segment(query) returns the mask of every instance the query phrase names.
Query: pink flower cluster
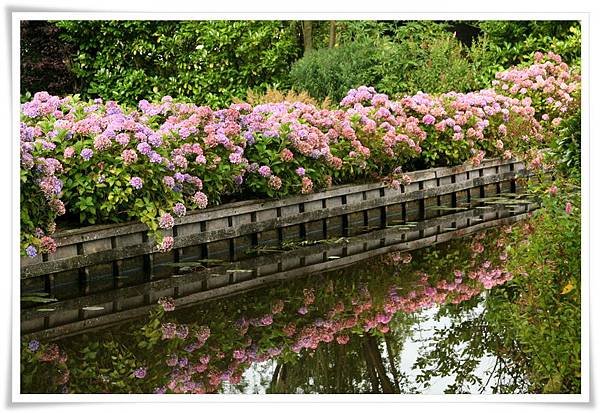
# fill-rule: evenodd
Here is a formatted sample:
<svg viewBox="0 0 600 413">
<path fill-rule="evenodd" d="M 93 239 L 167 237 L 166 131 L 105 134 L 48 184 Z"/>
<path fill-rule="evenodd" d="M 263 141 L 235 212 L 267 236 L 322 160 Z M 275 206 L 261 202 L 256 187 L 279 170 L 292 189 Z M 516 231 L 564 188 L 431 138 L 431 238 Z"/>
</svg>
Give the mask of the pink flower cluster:
<svg viewBox="0 0 600 413">
<path fill-rule="evenodd" d="M 521 99 L 525 103 L 534 104 L 537 110 L 538 119 L 555 127 L 559 125 L 563 117 L 578 108 L 580 104 L 581 80 L 580 75 L 571 70 L 567 64 L 563 62 L 560 56 L 552 52 L 545 54 L 538 52 L 534 55 L 535 63 L 529 67 L 523 68 L 515 68 L 502 72 L 497 73 L 492 85 L 501 93 Z"/>
</svg>

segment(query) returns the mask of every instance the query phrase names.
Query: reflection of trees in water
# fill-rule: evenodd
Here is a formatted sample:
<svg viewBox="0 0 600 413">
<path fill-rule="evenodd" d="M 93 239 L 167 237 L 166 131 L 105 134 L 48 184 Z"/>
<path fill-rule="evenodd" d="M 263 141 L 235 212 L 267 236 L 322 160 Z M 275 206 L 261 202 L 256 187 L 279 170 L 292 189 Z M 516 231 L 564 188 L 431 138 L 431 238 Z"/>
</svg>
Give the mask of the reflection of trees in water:
<svg viewBox="0 0 600 413">
<path fill-rule="evenodd" d="M 404 393 L 409 392 L 407 378 L 399 371 L 400 357 L 403 345 L 415 320 L 415 315 L 398 314 L 391 324 L 391 331 L 384 335 L 380 333 L 359 335 L 353 335 L 348 343 L 344 345 L 333 343 L 324 344 L 312 352 L 303 353 L 298 359 L 291 362 L 276 361 L 276 366 L 267 389 L 267 393 L 295 393 L 299 391 L 306 393 Z"/>
<path fill-rule="evenodd" d="M 433 379 L 442 376 L 453 376 L 453 382 L 446 388 L 445 393 L 523 393 L 528 391 L 529 384 L 526 375 L 526 358 L 518 343 L 511 334 L 507 332 L 497 314 L 491 314 L 485 295 L 453 306 L 443 306 L 434 317 L 438 321 L 445 317 L 449 322 L 447 326 L 435 328 L 432 337 L 427 340 L 414 366 L 420 370 L 416 380 L 427 388 Z M 487 357 L 493 362 L 491 368 L 484 368 L 481 361 Z"/>
<path fill-rule="evenodd" d="M 263 377 L 267 393 L 419 393 L 425 391 L 441 376 L 449 379 L 445 393 L 523 393 L 528 391 L 529 382 L 526 377 L 526 359 L 517 342 L 506 333 L 498 317 L 490 317 L 485 305 L 485 298 L 481 297 L 456 305 L 443 306 L 435 313 L 434 320 L 439 322 L 444 318 L 448 323 L 434 328 L 423 338 L 414 337 L 415 329 L 421 328 L 418 315 L 397 314 L 390 325 L 391 329 L 387 334 L 374 334 L 354 335 L 346 345 L 331 343 L 321 346 L 313 352 L 302 354 L 297 360 L 290 362 L 275 360 L 269 377 Z M 402 372 L 400 356 L 407 338 L 421 344 L 419 354 L 411 372 Z M 483 366 L 482 359 L 492 362 L 489 366 Z"/>
</svg>

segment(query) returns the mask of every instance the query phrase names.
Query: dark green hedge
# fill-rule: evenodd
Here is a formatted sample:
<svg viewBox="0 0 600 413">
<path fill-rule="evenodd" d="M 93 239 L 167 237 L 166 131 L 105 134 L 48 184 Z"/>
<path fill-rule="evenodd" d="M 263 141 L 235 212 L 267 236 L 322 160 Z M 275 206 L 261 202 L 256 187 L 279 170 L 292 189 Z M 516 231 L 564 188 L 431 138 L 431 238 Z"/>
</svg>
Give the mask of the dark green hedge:
<svg viewBox="0 0 600 413">
<path fill-rule="evenodd" d="M 81 92 L 84 97 L 100 97 L 128 104 L 136 104 L 141 98 L 149 100 L 167 95 L 217 107 L 227 105 L 233 97 L 245 97 L 248 88 L 260 90 L 271 84 L 286 89 L 289 69 L 294 61 L 298 59 L 302 51 L 298 36 L 296 23 L 281 21 L 61 21 L 56 24 L 62 29 L 64 40 L 77 46 L 72 68 L 82 85 Z"/>
</svg>

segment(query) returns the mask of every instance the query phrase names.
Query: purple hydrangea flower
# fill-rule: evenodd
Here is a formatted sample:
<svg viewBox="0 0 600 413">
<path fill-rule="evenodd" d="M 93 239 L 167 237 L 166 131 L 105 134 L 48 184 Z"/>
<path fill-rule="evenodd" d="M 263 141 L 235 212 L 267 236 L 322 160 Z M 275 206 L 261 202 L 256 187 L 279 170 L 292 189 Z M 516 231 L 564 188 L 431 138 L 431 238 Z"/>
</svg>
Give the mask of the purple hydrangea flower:
<svg viewBox="0 0 600 413">
<path fill-rule="evenodd" d="M 186 212 L 186 208 L 185 205 L 181 203 L 177 203 L 173 208 L 173 211 L 176 216 L 180 217 L 185 216 Z"/>
<path fill-rule="evenodd" d="M 148 137 L 148 141 L 152 146 L 156 147 L 160 147 L 161 146 L 163 142 L 161 136 L 155 133 L 153 133 Z"/>
<path fill-rule="evenodd" d="M 130 185 L 136 189 L 141 189 L 143 185 L 143 182 L 141 178 L 137 177 L 132 177 L 130 180 Z"/>
<path fill-rule="evenodd" d="M 435 117 L 430 114 L 426 114 L 423 118 L 423 123 L 427 125 L 432 125 L 434 122 L 435 124 Z"/>
<path fill-rule="evenodd" d="M 174 219 L 171 214 L 167 213 L 165 213 L 160 217 L 159 224 L 160 228 L 164 229 L 168 229 L 173 227 L 174 225 Z"/>
<path fill-rule="evenodd" d="M 93 152 L 91 149 L 87 148 L 86 148 L 82 150 L 80 154 L 83 159 L 88 160 L 92 158 Z"/>
<path fill-rule="evenodd" d="M 135 370 L 134 369 L 133 376 L 136 378 L 141 379 L 145 378 L 147 373 L 147 369 L 145 367 L 141 367 Z"/>
<path fill-rule="evenodd" d="M 38 350 L 40 346 L 40 342 L 37 340 L 31 340 L 28 345 L 28 349 L 32 352 L 34 352 Z"/>
<path fill-rule="evenodd" d="M 37 250 L 34 246 L 30 245 L 26 248 L 26 252 L 29 257 L 33 257 L 37 256 Z"/>
<path fill-rule="evenodd" d="M 298 167 L 295 172 L 296 172 L 296 174 L 300 176 L 304 176 L 305 174 L 305 169 L 302 167 Z"/>
<path fill-rule="evenodd" d="M 152 148 L 148 143 L 144 142 L 141 143 L 137 145 L 137 150 L 144 155 L 148 155 L 152 150 Z"/>
<path fill-rule="evenodd" d="M 152 163 L 161 163 L 162 161 L 162 156 L 157 153 L 153 151 L 152 151 L 149 156 L 151 164 Z"/>
<path fill-rule="evenodd" d="M 172 188 L 175 186 L 175 182 L 173 178 L 174 177 L 166 176 L 163 178 L 163 182 L 167 187 Z"/>
<path fill-rule="evenodd" d="M 237 153 L 231 153 L 229 156 L 229 158 L 230 162 L 234 164 L 238 164 L 242 161 L 242 157 L 241 154 Z"/>
<path fill-rule="evenodd" d="M 270 177 L 271 175 L 271 170 L 269 166 L 264 165 L 258 168 L 258 170 L 259 174 L 264 177 Z"/>
<path fill-rule="evenodd" d="M 194 194 L 192 201 L 201 209 L 206 208 L 208 204 L 208 198 L 203 192 L 199 191 Z"/>
</svg>

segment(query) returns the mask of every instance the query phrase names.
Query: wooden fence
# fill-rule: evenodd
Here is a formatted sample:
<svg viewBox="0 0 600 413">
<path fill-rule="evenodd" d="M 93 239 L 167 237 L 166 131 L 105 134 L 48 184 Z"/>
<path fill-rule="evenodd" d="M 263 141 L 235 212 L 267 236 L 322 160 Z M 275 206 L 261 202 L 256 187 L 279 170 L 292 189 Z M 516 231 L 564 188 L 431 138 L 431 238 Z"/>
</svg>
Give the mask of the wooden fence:
<svg viewBox="0 0 600 413">
<path fill-rule="evenodd" d="M 228 262 L 183 274 L 175 274 L 136 285 L 126 286 L 117 289 L 101 291 L 27 309 L 21 310 L 21 331 L 25 339 L 51 339 L 60 338 L 90 330 L 109 326 L 146 315 L 160 297 L 167 296 L 173 297 L 178 308 L 262 287 L 271 283 L 313 273 L 338 269 L 373 256 L 394 251 L 408 251 L 443 242 L 499 225 L 511 224 L 527 216 L 534 204 L 523 204 L 509 207 L 503 205 L 474 207 L 470 209 L 431 218 L 409 225 L 394 225 L 349 237 L 341 237 L 279 253 L 261 255 L 232 262 Z"/>
</svg>

